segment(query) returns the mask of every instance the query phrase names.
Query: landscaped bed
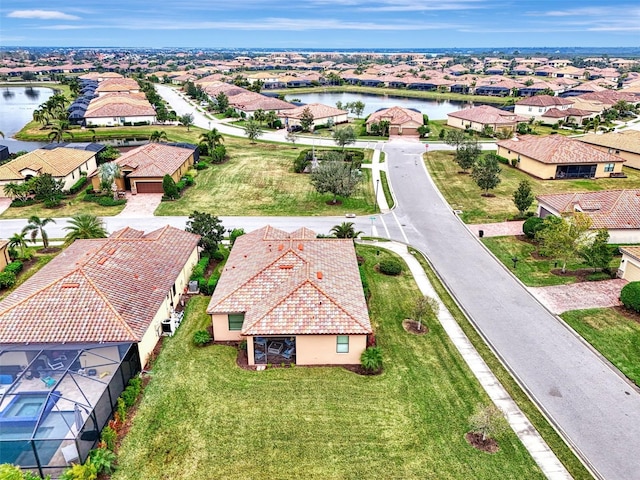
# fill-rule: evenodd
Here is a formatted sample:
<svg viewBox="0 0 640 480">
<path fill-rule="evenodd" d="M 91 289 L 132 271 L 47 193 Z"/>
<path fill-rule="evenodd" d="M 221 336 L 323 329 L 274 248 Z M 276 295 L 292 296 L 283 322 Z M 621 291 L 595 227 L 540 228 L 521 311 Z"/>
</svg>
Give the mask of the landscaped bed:
<svg viewBox="0 0 640 480">
<path fill-rule="evenodd" d="M 467 444 L 468 420 L 477 403 L 489 401 L 438 323 L 430 322 L 428 335 L 417 336 L 406 333 L 401 322 L 410 315 L 411 304 L 419 293 L 413 280 L 407 273 L 392 278 L 375 272 L 375 265 L 389 254 L 371 247 L 358 247 L 358 253 L 365 258 L 364 268 L 371 291 L 370 313 L 384 357 L 384 373 L 376 376 L 361 376 L 341 368 L 315 367 L 272 368 L 262 372 L 243 371 L 236 364 L 237 350 L 231 346 L 213 345 L 201 348 L 192 346 L 193 332 L 207 327 L 212 320 L 205 313 L 208 297 L 195 297 L 188 303 L 185 322 L 174 338 L 167 339 L 151 374 L 151 379 L 132 427 L 119 452 L 119 471 L 112 477 L 117 480 L 145 478 L 437 478 L 544 478 L 512 431 L 498 437 L 500 449 L 495 455 L 481 452 Z"/>
</svg>

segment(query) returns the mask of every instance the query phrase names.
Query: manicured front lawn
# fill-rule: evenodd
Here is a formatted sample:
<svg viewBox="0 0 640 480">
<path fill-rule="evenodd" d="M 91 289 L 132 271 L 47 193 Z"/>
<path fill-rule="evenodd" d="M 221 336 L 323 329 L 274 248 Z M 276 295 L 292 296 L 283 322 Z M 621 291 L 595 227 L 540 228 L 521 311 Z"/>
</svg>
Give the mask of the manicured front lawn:
<svg viewBox="0 0 640 480">
<path fill-rule="evenodd" d="M 156 215 L 188 215 L 195 210 L 205 211 L 220 215 L 266 215 L 270 216 L 285 215 L 343 215 L 347 212 L 362 214 L 374 212 L 374 193 L 369 171 L 363 168 L 363 178 L 360 188 L 351 198 L 343 199 L 343 205 L 332 206 L 325 203 L 333 198 L 330 194 L 319 195 L 314 189 L 307 174 L 297 174 L 293 172 L 293 162 L 303 147 L 266 143 L 250 144 L 248 140 L 229 137 L 224 137 L 230 161 L 198 172 L 195 185 L 186 190 L 182 198 L 173 202 L 163 202 L 156 211 Z"/>
<path fill-rule="evenodd" d="M 85 194 L 84 190 L 76 195 L 63 199 L 61 207 L 53 208 L 45 208 L 43 203 L 38 203 L 33 205 L 21 207 L 11 207 L 1 214 L 0 218 L 6 219 L 25 218 L 35 215 L 42 218 L 53 217 L 57 218 L 68 217 L 83 213 L 90 214 L 100 217 L 118 215 L 125 207 L 125 205 L 121 205 L 109 207 L 104 207 L 94 202 L 87 202 L 82 200 Z"/>
<path fill-rule="evenodd" d="M 37 253 L 37 250 L 41 247 L 32 247 L 25 249 L 33 255 L 33 259 L 30 261 L 23 261 L 24 266 L 22 271 L 16 276 L 16 283 L 13 287 L 6 289 L 0 289 L 0 300 L 2 300 L 36 273 L 56 256 L 59 252 L 59 251 L 52 253 Z"/>
<path fill-rule="evenodd" d="M 470 176 L 457 173 L 460 169 L 453 159 L 455 153 L 449 152 L 435 151 L 424 154 L 427 167 L 438 188 L 452 208 L 462 210 L 462 218 L 465 223 L 486 223 L 503 221 L 514 217 L 518 212 L 512 201 L 513 194 L 521 180 L 526 179 L 530 181 L 534 195 L 579 191 L 594 191 L 610 189 L 638 188 L 640 184 L 640 171 L 624 167 L 623 171 L 628 178 L 610 178 L 594 180 L 583 179 L 573 180 L 540 180 L 512 167 L 505 165 L 501 165 L 502 171 L 500 175 L 502 181 L 497 188 L 491 191 L 496 197 L 491 198 L 481 197 L 481 191 Z"/>
<path fill-rule="evenodd" d="M 561 267 L 561 262 L 556 267 L 554 259 L 542 259 L 534 258 L 531 254 L 538 249 L 535 245 L 512 236 L 484 238 L 481 240 L 493 254 L 519 278 L 525 285 L 534 287 L 567 284 L 576 282 L 576 276 L 560 276 L 553 274 L 551 270 Z M 567 270 L 590 268 L 579 259 L 567 262 Z M 617 268 L 620 262 L 620 257 L 615 257 L 610 264 L 613 272 Z M 517 267 L 513 268 L 513 257 L 518 258 Z"/>
<path fill-rule="evenodd" d="M 604 308 L 602 309 L 593 309 L 565 312 L 561 316 L 566 322 L 631 380 L 640 386 L 640 323 L 636 320 L 626 317 L 613 308 Z"/>
<path fill-rule="evenodd" d="M 236 349 L 219 345 L 197 349 L 190 343 L 193 332 L 211 323 L 204 311 L 208 298 L 198 297 L 189 302 L 186 319 L 175 337 L 166 341 L 132 427 L 119 452 L 119 469 L 113 480 L 148 478 L 194 479 L 199 478 L 408 478 L 490 479 L 499 478 L 544 478 L 512 431 L 499 437 L 501 451 L 491 456 L 468 446 L 463 436 L 469 429 L 467 421 L 477 403 L 489 401 L 438 323 L 429 322 L 430 334 L 420 337 L 408 335 L 401 326 L 412 299 L 419 294 L 412 278 L 406 274 L 398 278 L 382 276 L 373 269 L 376 263 L 389 254 L 371 247 L 359 247 L 359 253 L 366 257 L 365 269 L 372 293 L 370 313 L 384 357 L 384 374 L 370 377 L 359 376 L 340 368 L 280 368 L 257 372 L 243 371 L 235 365 Z"/>
</svg>

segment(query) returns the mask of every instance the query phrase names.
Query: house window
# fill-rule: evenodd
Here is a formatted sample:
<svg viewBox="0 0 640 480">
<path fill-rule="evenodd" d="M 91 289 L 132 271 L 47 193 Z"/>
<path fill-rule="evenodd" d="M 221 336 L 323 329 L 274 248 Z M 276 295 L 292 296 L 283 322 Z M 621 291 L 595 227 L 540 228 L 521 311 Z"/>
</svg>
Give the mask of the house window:
<svg viewBox="0 0 640 480">
<path fill-rule="evenodd" d="M 228 317 L 228 326 L 230 331 L 238 331 L 242 329 L 242 327 L 244 320 L 244 314 L 242 313 L 240 314 L 229 314 Z"/>
<path fill-rule="evenodd" d="M 339 353 L 348 353 L 349 351 L 349 336 L 345 335 L 338 335 L 337 338 L 336 352 Z"/>
<path fill-rule="evenodd" d="M 604 171 L 605 172 L 613 172 L 614 170 L 614 164 L 612 163 L 607 163 L 609 164 L 605 164 Z"/>
</svg>

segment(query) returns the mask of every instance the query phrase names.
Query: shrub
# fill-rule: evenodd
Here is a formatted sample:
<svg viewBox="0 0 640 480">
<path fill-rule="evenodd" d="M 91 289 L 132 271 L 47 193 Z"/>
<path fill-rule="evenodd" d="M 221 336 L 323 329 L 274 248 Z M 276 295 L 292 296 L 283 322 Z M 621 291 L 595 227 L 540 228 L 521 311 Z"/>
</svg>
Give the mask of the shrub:
<svg viewBox="0 0 640 480">
<path fill-rule="evenodd" d="M 209 256 L 203 256 L 196 265 L 193 269 L 190 279 L 193 280 L 197 280 L 203 277 L 206 269 L 209 263 Z"/>
<path fill-rule="evenodd" d="M 227 153 L 226 151 L 226 147 L 223 145 L 217 145 L 213 150 L 210 155 L 213 163 L 223 163 L 226 158 Z"/>
<path fill-rule="evenodd" d="M 86 194 L 89 195 L 93 195 L 95 192 L 92 186 L 89 186 L 85 191 Z"/>
<path fill-rule="evenodd" d="M 219 262 L 223 261 L 225 257 L 223 253 L 222 252 L 218 250 L 219 251 L 215 251 L 212 255 L 213 260 Z"/>
<path fill-rule="evenodd" d="M 20 207 L 24 207 L 36 204 L 38 202 L 34 199 L 32 199 L 22 200 L 15 199 L 11 202 L 10 206 L 19 208 Z"/>
<path fill-rule="evenodd" d="M 3 271 L 4 272 L 0 272 L 0 289 L 10 288 L 14 286 L 16 282 L 16 276 L 13 272 Z"/>
<path fill-rule="evenodd" d="M 176 183 L 170 175 L 166 174 L 163 178 L 162 185 L 165 196 L 171 199 L 177 199 L 180 195 L 180 188 L 176 184 Z"/>
<path fill-rule="evenodd" d="M 91 450 L 89 454 L 89 458 L 92 464 L 96 467 L 98 474 L 106 473 L 107 474 L 111 474 L 114 469 L 114 465 L 116 460 L 116 456 L 114 452 L 106 448 L 96 448 L 98 449 Z"/>
<path fill-rule="evenodd" d="M 81 176 L 79 180 L 69 189 L 69 193 L 71 194 L 75 194 L 79 192 L 79 191 L 83 189 L 87 182 L 87 177 L 85 176 Z"/>
<path fill-rule="evenodd" d="M 637 281 L 629 283 L 622 288 L 620 296 L 620 300 L 625 307 L 634 311 L 640 314 L 640 281 Z"/>
<path fill-rule="evenodd" d="M 495 157 L 498 161 L 500 163 L 507 165 L 509 165 L 509 161 L 507 158 L 497 155 L 495 155 Z"/>
<path fill-rule="evenodd" d="M 609 273 L 605 272 L 595 272 L 588 275 L 587 278 L 588 281 L 594 281 L 609 280 L 611 279 L 611 275 Z"/>
<path fill-rule="evenodd" d="M 10 263 L 4 268 L 4 272 L 10 272 L 16 275 L 21 271 L 23 267 L 23 263 L 19 261 L 14 261 Z"/>
<path fill-rule="evenodd" d="M 123 398 L 119 397 L 117 400 L 117 410 L 116 412 L 119 417 L 120 422 L 126 422 L 127 408 Z"/>
<path fill-rule="evenodd" d="M 233 246 L 237 238 L 245 234 L 245 230 L 242 228 L 234 228 L 230 233 L 230 242 L 231 246 Z"/>
<path fill-rule="evenodd" d="M 380 262 L 379 267 L 379 271 L 384 274 L 389 275 L 394 275 L 392 276 L 399 275 L 402 271 L 402 266 L 397 260 L 393 259 L 388 259 Z"/>
<path fill-rule="evenodd" d="M 121 396 L 127 408 L 132 407 L 135 403 L 141 391 L 142 386 L 140 378 L 135 377 L 130 380 L 128 385 L 122 393 Z M 109 449 L 113 450 L 112 448 Z"/>
<path fill-rule="evenodd" d="M 543 224 L 544 220 L 542 218 L 533 216 L 529 218 L 524 222 L 523 227 L 523 233 L 529 238 L 533 239 L 538 231 L 543 228 Z"/>
<path fill-rule="evenodd" d="M 194 331 L 193 340 L 194 345 L 201 347 L 207 344 L 211 341 L 211 337 L 209 333 L 205 330 L 199 330 L 195 332 Z"/>
<path fill-rule="evenodd" d="M 186 186 L 191 186 L 196 182 L 191 174 L 186 174 L 181 178 L 181 182 L 184 182 Z"/>
<path fill-rule="evenodd" d="M 63 473 L 59 478 L 62 480 L 96 480 L 98 473 L 97 467 L 89 460 L 84 464 L 74 464 L 63 472 Z"/>
<path fill-rule="evenodd" d="M 369 299 L 371 294 L 370 292 L 370 288 L 362 267 L 360 265 L 359 267 L 359 271 L 364 293 L 365 299 Z"/>
<path fill-rule="evenodd" d="M 208 164 L 201 161 L 193 166 L 197 170 L 203 170 L 208 168 L 209 166 Z"/>
<path fill-rule="evenodd" d="M 219 280 L 219 275 L 215 274 L 212 274 L 207 282 L 207 295 L 210 295 L 214 293 L 216 287 Z"/>
<path fill-rule="evenodd" d="M 51 198 L 44 200 L 44 207 L 47 208 L 55 208 L 61 205 L 61 199 L 57 197 L 53 197 L 55 198 Z"/>
<path fill-rule="evenodd" d="M 311 163 L 312 157 L 312 153 L 308 150 L 304 150 L 299 153 L 298 157 L 294 161 L 294 173 L 303 173 L 305 169 Z"/>
<path fill-rule="evenodd" d="M 187 186 L 185 181 L 181 179 L 181 180 L 176 183 L 175 184 L 178 191 L 178 192 L 182 192 L 186 187 Z"/>
<path fill-rule="evenodd" d="M 110 426 L 106 426 L 102 431 L 101 437 L 101 441 L 105 444 L 107 449 L 112 451 L 115 449 L 117 438 L 117 432 Z"/>
<path fill-rule="evenodd" d="M 93 202 L 105 207 L 116 206 L 126 204 L 126 199 L 122 199 L 114 200 L 112 196 L 108 195 L 104 195 L 86 194 L 82 201 Z"/>
<path fill-rule="evenodd" d="M 361 355 L 361 364 L 364 369 L 371 372 L 379 371 L 382 367 L 382 355 L 380 347 L 367 347 Z"/>
</svg>

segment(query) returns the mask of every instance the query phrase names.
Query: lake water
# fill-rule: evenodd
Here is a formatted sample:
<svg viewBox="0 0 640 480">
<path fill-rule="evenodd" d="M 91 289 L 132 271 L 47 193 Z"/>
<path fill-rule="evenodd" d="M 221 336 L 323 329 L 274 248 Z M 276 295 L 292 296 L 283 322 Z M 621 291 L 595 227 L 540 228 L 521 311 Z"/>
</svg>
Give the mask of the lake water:
<svg viewBox="0 0 640 480">
<path fill-rule="evenodd" d="M 32 120 L 34 110 L 54 94 L 53 89 L 42 87 L 19 86 L 13 87 L 2 86 L 0 89 L 1 93 L 0 98 L 0 131 L 4 133 L 5 137 L 0 137 L 0 144 L 8 146 L 11 153 L 21 150 L 26 150 L 31 151 L 45 144 L 41 142 L 24 142 L 15 140 L 10 137 L 22 129 L 28 122 Z"/>
<path fill-rule="evenodd" d="M 339 101 L 343 104 L 350 102 L 361 101 L 366 105 L 362 117 L 364 117 L 380 109 L 396 106 L 416 109 L 429 116 L 429 119 L 436 120 L 442 120 L 447 118 L 447 114 L 468 107 L 473 106 L 473 102 L 468 102 L 445 100 L 423 99 L 389 96 L 383 96 L 357 93 L 339 92 L 295 93 L 295 91 L 286 95 L 286 100 L 298 99 L 305 104 L 316 103 L 320 103 L 333 106 Z"/>
</svg>

